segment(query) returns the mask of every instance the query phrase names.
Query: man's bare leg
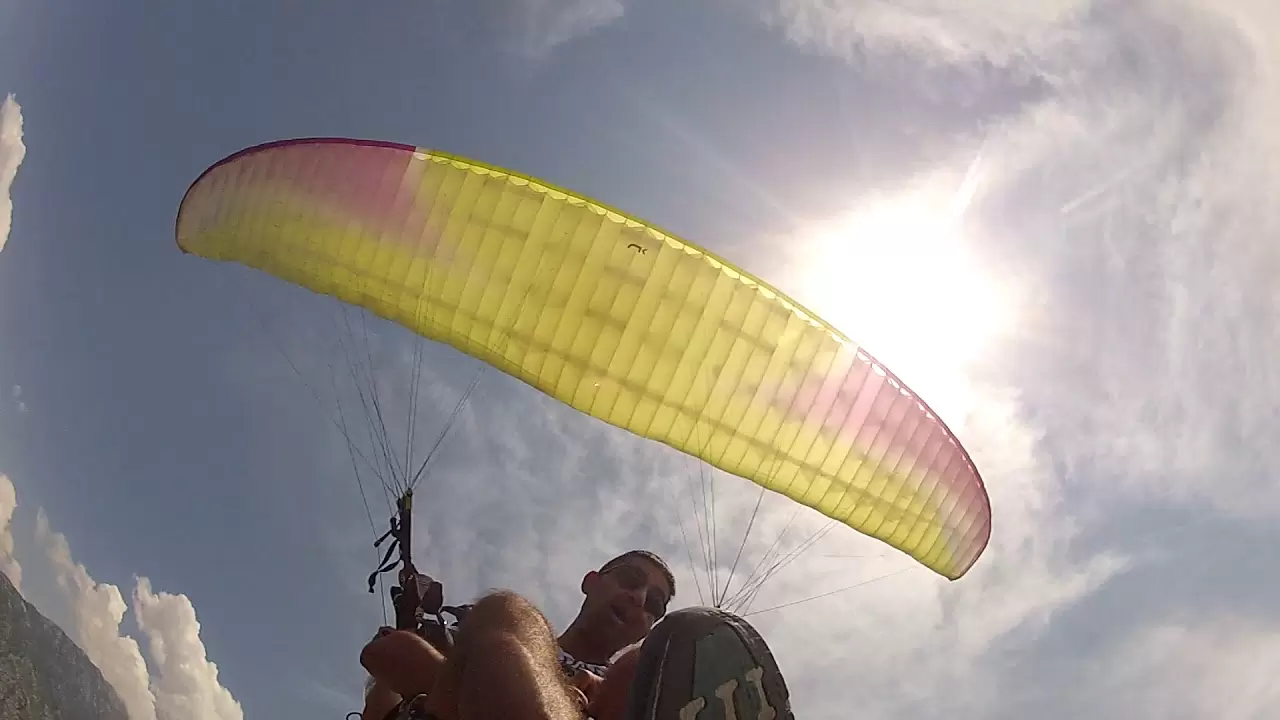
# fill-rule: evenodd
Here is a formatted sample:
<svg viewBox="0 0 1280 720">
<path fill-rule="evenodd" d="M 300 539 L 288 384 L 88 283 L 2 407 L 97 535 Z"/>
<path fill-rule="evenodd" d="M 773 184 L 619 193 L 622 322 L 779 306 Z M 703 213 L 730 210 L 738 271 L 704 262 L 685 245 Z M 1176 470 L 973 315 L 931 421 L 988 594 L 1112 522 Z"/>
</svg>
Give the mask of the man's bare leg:
<svg viewBox="0 0 1280 720">
<path fill-rule="evenodd" d="M 584 712 L 577 694 L 562 671 L 558 660 L 557 643 L 550 624 L 534 606 L 514 593 L 498 592 L 478 601 L 461 625 L 454 647 L 440 672 L 427 700 L 426 709 L 441 720 L 582 720 Z"/>
</svg>

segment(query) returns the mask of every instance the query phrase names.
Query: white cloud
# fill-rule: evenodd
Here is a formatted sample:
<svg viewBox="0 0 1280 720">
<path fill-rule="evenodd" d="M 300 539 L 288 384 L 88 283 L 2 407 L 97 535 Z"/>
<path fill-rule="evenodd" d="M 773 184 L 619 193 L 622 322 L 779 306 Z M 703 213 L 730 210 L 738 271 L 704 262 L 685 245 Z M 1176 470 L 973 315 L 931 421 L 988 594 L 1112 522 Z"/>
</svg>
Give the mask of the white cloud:
<svg viewBox="0 0 1280 720">
<path fill-rule="evenodd" d="M 563 43 L 597 29 L 622 17 L 624 8 L 620 0 L 527 0 L 522 4 L 525 27 L 524 37 L 528 43 L 528 47 L 534 54 L 545 52 Z"/>
<path fill-rule="evenodd" d="M 200 626 L 189 598 L 164 592 L 154 593 L 148 578 L 138 578 L 133 599 L 133 605 L 139 627 L 148 639 L 148 654 L 155 665 L 151 687 L 155 694 L 157 715 L 171 720 L 242 720 L 242 708 L 229 691 L 219 683 L 217 666 L 207 658 L 206 649 L 200 638 Z"/>
<path fill-rule="evenodd" d="M 514 52 L 529 57 L 538 57 L 573 39 L 586 35 L 621 18 L 625 10 L 622 0 L 497 0 L 481 0 L 475 4 L 475 8 L 496 22 L 510 41 Z"/>
<path fill-rule="evenodd" d="M 1088 686 L 1095 696 L 1085 700 L 1105 704 L 1109 717 L 1156 717 L 1177 720 L 1185 718 L 1213 718 L 1223 720 L 1270 720 L 1280 705 L 1280 686 L 1274 680 L 1280 673 L 1280 625 L 1240 617 L 1218 616 L 1155 624 L 1142 629 L 1126 640 L 1113 657 L 1095 668 Z"/>
<path fill-rule="evenodd" d="M 10 525 L 17 506 L 16 492 L 11 480 L 7 475 L 0 473 L 0 571 L 6 575 L 17 589 L 21 590 L 22 569 L 14 553 L 15 547 Z"/>
<path fill-rule="evenodd" d="M 1112 467 L 1129 488 L 1246 514 L 1280 512 L 1280 489 L 1267 479 L 1275 459 L 1272 399 L 1280 392 L 1280 377 L 1271 361 L 1280 345 L 1273 319 L 1280 310 L 1269 269 L 1280 263 L 1280 248 L 1270 241 L 1280 229 L 1270 198 L 1280 189 L 1280 137 L 1266 120 L 1280 113 L 1280 80 L 1274 70 L 1280 55 L 1265 39 L 1280 31 L 1280 14 L 1263 2 L 1152 5 L 1147 16 L 1126 20 L 1080 71 L 1091 83 L 1057 94 L 1012 123 L 1002 153 L 1012 185 L 1041 175 L 1047 166 L 1059 175 L 1042 199 L 1058 198 L 1060 230 L 1050 229 L 1039 263 L 1064 262 L 1092 270 L 1089 286 L 1056 299 L 1078 307 L 1049 309 L 1036 341 L 1050 343 L 1060 359 L 1047 365 L 1058 375 L 1060 391 L 1040 395 L 1057 421 L 1074 427 L 1054 429 L 1072 462 Z M 1127 70 L 1111 70 L 1129 45 L 1141 50 Z"/>
<path fill-rule="evenodd" d="M 25 157 L 26 149 L 22 135 L 23 120 L 20 106 L 13 95 L 9 93 L 0 108 L 0 251 L 5 247 L 11 227 L 13 206 L 11 196 L 11 190 L 19 167 Z"/>
<path fill-rule="evenodd" d="M 907 52 L 928 57 L 933 62 L 953 64 L 982 59 L 1001 65 L 1026 55 L 1028 50 L 1056 44 L 1067 26 L 1095 6 L 1094 0 L 1046 0 L 1034 3 L 1008 3 L 990 0 L 740 0 L 794 42 L 854 60 L 861 53 Z"/>
<path fill-rule="evenodd" d="M 85 568 L 73 560 L 68 541 L 64 535 L 51 530 L 46 516 L 41 510 L 37 516 L 36 539 L 44 550 L 60 587 L 70 604 L 70 627 L 66 630 L 122 698 L 131 720 L 152 720 L 156 719 L 155 696 L 149 686 L 147 667 L 137 642 L 131 638 L 121 635 L 120 628 L 127 606 L 117 586 L 95 582 Z"/>
<path fill-rule="evenodd" d="M 121 633 L 121 625 L 128 607 L 117 585 L 95 582 L 83 565 L 74 561 L 66 536 L 52 530 L 43 511 L 37 514 L 36 541 L 43 549 L 70 609 L 68 632 L 121 697 L 132 720 L 240 720 L 244 714 L 231 693 L 218 682 L 217 666 L 208 660 L 193 606 L 187 596 L 153 592 L 148 578 L 138 577 L 132 601 L 138 626 L 147 639 L 149 655 L 156 666 L 152 675 L 137 640 Z"/>
<path fill-rule="evenodd" d="M 1273 121 L 1280 113 L 1280 52 L 1271 41 L 1280 31 L 1280 6 L 1259 0 L 1124 3 L 1081 1 L 1029 3 L 915 1 L 911 2 L 771 0 L 751 6 L 802 46 L 841 57 L 861 56 L 873 72 L 884 54 L 903 53 L 916 60 L 916 75 L 924 78 L 935 64 L 980 75 L 992 64 L 1010 71 L 999 82 L 1024 81 L 1037 95 L 1012 115 L 991 121 L 983 138 L 953 138 L 958 164 L 981 152 L 991 185 L 987 194 L 988 255 L 1000 256 L 1008 275 L 1026 282 L 1022 323 L 1012 348 L 1000 348 L 1021 363 L 1018 380 L 1068 470 L 1096 476 L 1104 469 L 1106 485 L 1250 515 L 1280 512 L 1280 488 L 1268 480 L 1275 460 L 1273 398 L 1280 394 L 1280 377 L 1272 360 L 1280 348 L 1273 269 L 1280 265 L 1280 218 L 1272 199 L 1280 187 L 1280 136 Z"/>
</svg>

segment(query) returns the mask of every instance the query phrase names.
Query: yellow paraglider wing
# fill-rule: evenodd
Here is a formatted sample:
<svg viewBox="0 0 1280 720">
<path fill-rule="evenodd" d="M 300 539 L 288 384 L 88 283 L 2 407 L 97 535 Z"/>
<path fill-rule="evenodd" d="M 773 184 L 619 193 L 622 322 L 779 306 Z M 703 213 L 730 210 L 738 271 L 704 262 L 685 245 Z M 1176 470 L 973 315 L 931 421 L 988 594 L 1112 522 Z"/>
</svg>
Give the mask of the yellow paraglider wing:
<svg viewBox="0 0 1280 720">
<path fill-rule="evenodd" d="M 858 346 L 778 291 L 700 248 L 599 203 L 529 177 L 446 154 L 403 145 L 340 139 L 300 139 L 249 148 L 212 166 L 191 186 L 179 210 L 176 239 L 183 250 L 206 258 L 238 262 L 361 307 L 491 364 L 584 413 L 676 448 L 795 500 L 902 550 L 945 577 L 958 578 L 975 562 L 990 536 L 990 506 L 980 476 L 959 442 L 921 400 Z"/>
</svg>

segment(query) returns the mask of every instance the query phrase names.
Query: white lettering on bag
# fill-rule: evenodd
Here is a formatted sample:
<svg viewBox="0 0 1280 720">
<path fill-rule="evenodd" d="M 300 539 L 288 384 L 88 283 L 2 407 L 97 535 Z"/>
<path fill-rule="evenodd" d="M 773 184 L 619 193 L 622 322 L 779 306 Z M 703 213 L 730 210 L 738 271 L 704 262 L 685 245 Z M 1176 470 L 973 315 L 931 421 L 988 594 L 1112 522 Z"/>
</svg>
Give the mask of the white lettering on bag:
<svg viewBox="0 0 1280 720">
<path fill-rule="evenodd" d="M 770 705 L 763 686 L 763 668 L 756 667 L 746 673 L 744 678 L 754 689 L 760 700 L 761 709 L 753 720 L 775 720 L 777 714 L 775 709 Z M 722 720 L 738 720 L 737 709 L 734 700 L 734 694 L 738 687 L 738 679 L 732 679 L 718 687 L 714 692 L 722 708 Z M 696 697 L 680 709 L 679 720 L 697 720 L 700 712 L 707 707 L 708 700 L 703 697 Z"/>
</svg>

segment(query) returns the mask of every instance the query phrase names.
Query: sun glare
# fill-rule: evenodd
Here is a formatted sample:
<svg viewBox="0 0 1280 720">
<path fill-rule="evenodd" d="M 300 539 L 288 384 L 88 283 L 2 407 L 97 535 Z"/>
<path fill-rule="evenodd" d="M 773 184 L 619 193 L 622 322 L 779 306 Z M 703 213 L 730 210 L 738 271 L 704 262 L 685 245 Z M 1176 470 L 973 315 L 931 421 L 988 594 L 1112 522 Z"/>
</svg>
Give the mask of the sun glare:
<svg viewBox="0 0 1280 720">
<path fill-rule="evenodd" d="M 894 197 L 876 199 L 841 218 L 820 226 L 805 237 L 807 263 L 800 284 L 807 305 L 884 363 L 944 417 L 958 420 L 969 410 L 971 400 L 965 370 L 1007 320 L 1008 308 L 996 280 L 987 276 L 968 251 L 961 220 L 973 191 L 974 174 L 971 170 L 958 192 L 930 192 L 926 187 Z"/>
</svg>

